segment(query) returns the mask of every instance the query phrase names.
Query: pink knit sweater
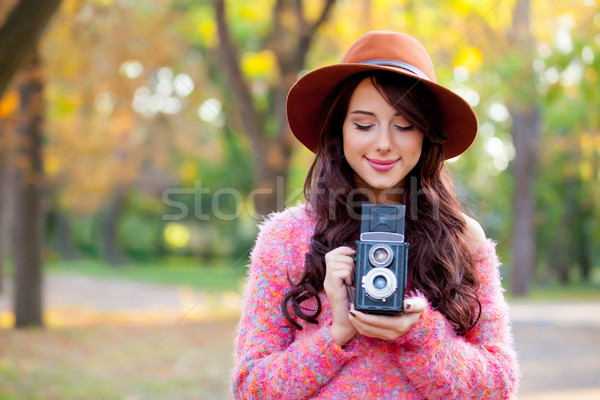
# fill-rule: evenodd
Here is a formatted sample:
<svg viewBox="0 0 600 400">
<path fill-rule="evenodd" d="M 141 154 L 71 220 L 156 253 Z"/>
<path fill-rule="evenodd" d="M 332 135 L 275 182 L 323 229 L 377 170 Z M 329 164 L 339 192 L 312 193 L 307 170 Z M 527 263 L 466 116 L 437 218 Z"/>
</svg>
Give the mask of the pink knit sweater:
<svg viewBox="0 0 600 400">
<path fill-rule="evenodd" d="M 320 294 L 323 309 L 316 325 L 297 319 L 304 329 L 300 331 L 291 328 L 279 309 L 282 297 L 290 288 L 287 275 L 296 282 L 303 269 L 304 258 L 316 223 L 300 205 L 272 216 L 262 224 L 251 258 L 242 314 L 236 343 L 235 366 L 232 379 L 234 398 L 239 399 L 426 399 L 432 400 L 469 399 L 510 399 L 516 392 L 518 377 L 517 363 L 498 271 L 499 264 L 492 240 L 480 245 L 476 252 L 482 279 L 479 296 L 482 306 L 481 321 L 464 337 L 457 336 L 443 315 L 431 307 L 426 308 L 417 324 L 404 336 L 393 342 L 357 335 L 341 348 L 330 337 L 331 312 L 326 295 Z"/>
</svg>

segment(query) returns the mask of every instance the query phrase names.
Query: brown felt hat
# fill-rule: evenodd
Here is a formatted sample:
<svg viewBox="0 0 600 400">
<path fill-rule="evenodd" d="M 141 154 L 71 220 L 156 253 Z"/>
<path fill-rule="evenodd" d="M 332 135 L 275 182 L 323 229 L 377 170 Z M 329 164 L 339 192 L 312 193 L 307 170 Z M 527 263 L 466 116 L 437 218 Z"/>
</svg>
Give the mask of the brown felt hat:
<svg viewBox="0 0 600 400">
<path fill-rule="evenodd" d="M 457 156 L 466 150 L 474 140 L 477 132 L 477 120 L 474 112 L 467 102 L 454 92 L 437 84 L 432 61 L 423 45 L 413 37 L 406 34 L 388 31 L 372 31 L 361 36 L 353 43 L 342 58 L 340 63 L 319 68 L 302 76 L 290 89 L 287 99 L 287 114 L 289 125 L 296 138 L 314 153 L 318 147 L 325 99 L 338 85 L 351 76 L 360 72 L 377 70 L 390 71 L 411 77 L 425 84 L 437 100 L 442 116 L 444 130 L 448 138 L 444 146 L 444 158 L 448 159 Z"/>
</svg>

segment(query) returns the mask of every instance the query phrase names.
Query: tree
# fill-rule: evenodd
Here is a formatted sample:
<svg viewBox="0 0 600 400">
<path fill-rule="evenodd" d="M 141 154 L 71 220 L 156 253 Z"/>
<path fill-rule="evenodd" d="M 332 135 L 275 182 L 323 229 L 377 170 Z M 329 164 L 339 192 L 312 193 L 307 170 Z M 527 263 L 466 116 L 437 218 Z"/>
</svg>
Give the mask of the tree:
<svg viewBox="0 0 600 400">
<path fill-rule="evenodd" d="M 534 215 L 535 209 L 534 186 L 540 136 L 540 114 L 537 102 L 538 95 L 535 85 L 535 75 L 533 69 L 534 40 L 530 26 L 530 0 L 517 0 L 513 10 L 513 23 L 509 35 L 509 43 L 514 45 L 520 61 L 520 70 L 511 78 L 514 88 L 519 88 L 519 96 L 513 96 L 509 101 L 508 107 L 513 121 L 511 128 L 514 146 L 516 151 L 515 156 L 514 228 L 512 238 L 513 269 L 512 292 L 519 295 L 527 295 L 536 260 L 535 255 L 535 244 Z"/>
<path fill-rule="evenodd" d="M 15 259 L 15 305 L 16 327 L 23 327 L 42 324 L 41 286 L 42 282 L 41 252 L 42 248 L 42 224 L 43 218 L 41 205 L 42 163 L 42 127 L 44 112 L 43 90 L 44 86 L 41 74 L 41 62 L 36 52 L 21 69 L 18 85 L 20 101 L 18 118 L 16 160 L 18 166 L 15 193 L 14 255 Z"/>
<path fill-rule="evenodd" d="M 14 215 L 14 191 L 13 154 L 15 122 L 15 117 L 18 105 L 18 96 L 15 89 L 11 89 L 10 91 L 0 103 L 0 212 L 0 293 L 4 287 L 4 265 L 8 249 L 10 244 L 12 222 Z"/>
<path fill-rule="evenodd" d="M 336 0 L 325 0 L 317 18 L 311 22 L 306 19 L 303 0 L 294 1 L 276 0 L 273 6 L 271 28 L 258 47 L 273 53 L 277 63 L 279 79 L 269 87 L 268 107 L 262 110 L 257 108 L 252 94 L 250 82 L 244 77 L 240 64 L 240 54 L 231 35 L 224 0 L 213 0 L 213 4 L 219 40 L 217 50 L 220 62 L 227 77 L 227 85 L 233 94 L 231 108 L 239 114 L 238 130 L 243 133 L 250 139 L 256 162 L 258 179 L 257 187 L 264 196 L 256 198 L 256 208 L 259 214 L 266 214 L 282 207 L 282 199 L 278 199 L 277 178 L 288 176 L 292 145 L 286 120 L 285 101 L 287 92 L 305 66 L 307 54 L 319 28 L 325 23 Z"/>
<path fill-rule="evenodd" d="M 40 37 L 51 17 L 57 10 L 61 0 L 45 0 L 41 2 L 34 0 L 21 0 L 17 4 L 8 17 L 5 23 L 0 29 L 0 97 L 2 96 L 13 76 L 28 55 L 29 56 L 37 44 Z"/>
<path fill-rule="evenodd" d="M 22 79 L 19 83 L 20 109 L 18 117 L 17 151 L 16 158 L 17 164 L 22 163 L 18 169 L 15 191 L 15 244 L 14 248 L 15 264 L 15 304 L 16 326 L 41 325 L 41 226 L 42 218 L 40 198 L 40 183 L 42 167 L 41 156 L 41 126 L 43 117 L 42 80 L 40 74 L 40 64 L 37 54 L 33 54 L 42 33 L 51 17 L 58 8 L 61 0 L 50 0 L 41 2 L 33 0 L 21 0 L 16 4 L 0 29 L 0 96 L 1 98 L 14 75 L 27 57 L 31 57 L 31 61 L 22 69 Z"/>
</svg>

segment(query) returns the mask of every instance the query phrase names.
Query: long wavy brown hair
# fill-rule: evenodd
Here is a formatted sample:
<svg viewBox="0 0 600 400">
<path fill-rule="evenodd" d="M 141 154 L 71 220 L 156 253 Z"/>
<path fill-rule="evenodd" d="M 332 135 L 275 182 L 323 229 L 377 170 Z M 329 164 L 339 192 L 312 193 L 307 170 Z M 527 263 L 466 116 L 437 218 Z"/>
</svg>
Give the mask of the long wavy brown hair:
<svg viewBox="0 0 600 400">
<path fill-rule="evenodd" d="M 408 265 L 409 288 L 422 292 L 434 308 L 441 312 L 452 325 L 457 334 L 464 335 L 479 321 L 481 306 L 477 296 L 478 276 L 474 266 L 474 253 L 465 238 L 466 224 L 462 215 L 462 207 L 457 199 L 452 181 L 444 165 L 443 144 L 446 140 L 439 111 L 435 99 L 424 85 L 410 78 L 394 73 L 372 71 L 355 75 L 343 82 L 329 97 L 326 103 L 319 146 L 304 185 L 304 194 L 307 200 L 307 207 L 317 220 L 302 274 L 297 282 L 290 281 L 292 288 L 281 301 L 281 312 L 295 329 L 303 329 L 290 314 L 290 308 L 297 317 L 310 323 L 316 323 L 323 307 L 318 294 L 324 290 L 325 266 L 324 254 L 340 246 L 354 247 L 360 233 L 360 205 L 370 200 L 368 194 L 357 190 L 354 172 L 344 157 L 342 129 L 352 94 L 362 80 L 368 78 L 393 107 L 424 134 L 421 158 L 404 181 L 406 185 L 399 191 L 406 208 L 406 237 L 410 245 Z M 316 308 L 303 307 L 302 303 L 310 298 L 316 300 Z"/>
</svg>

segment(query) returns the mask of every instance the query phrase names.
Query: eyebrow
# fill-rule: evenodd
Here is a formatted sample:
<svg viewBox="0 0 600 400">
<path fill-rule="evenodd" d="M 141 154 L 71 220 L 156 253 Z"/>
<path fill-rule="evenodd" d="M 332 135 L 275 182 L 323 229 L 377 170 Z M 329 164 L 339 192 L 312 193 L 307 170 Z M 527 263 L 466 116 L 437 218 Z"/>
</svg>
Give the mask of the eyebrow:
<svg viewBox="0 0 600 400">
<path fill-rule="evenodd" d="M 364 115 L 375 116 L 376 118 L 376 114 L 372 112 L 368 111 L 360 110 L 356 110 L 349 113 L 352 114 L 359 114 Z M 401 114 L 397 112 L 396 112 L 394 116 L 401 116 Z"/>
</svg>

